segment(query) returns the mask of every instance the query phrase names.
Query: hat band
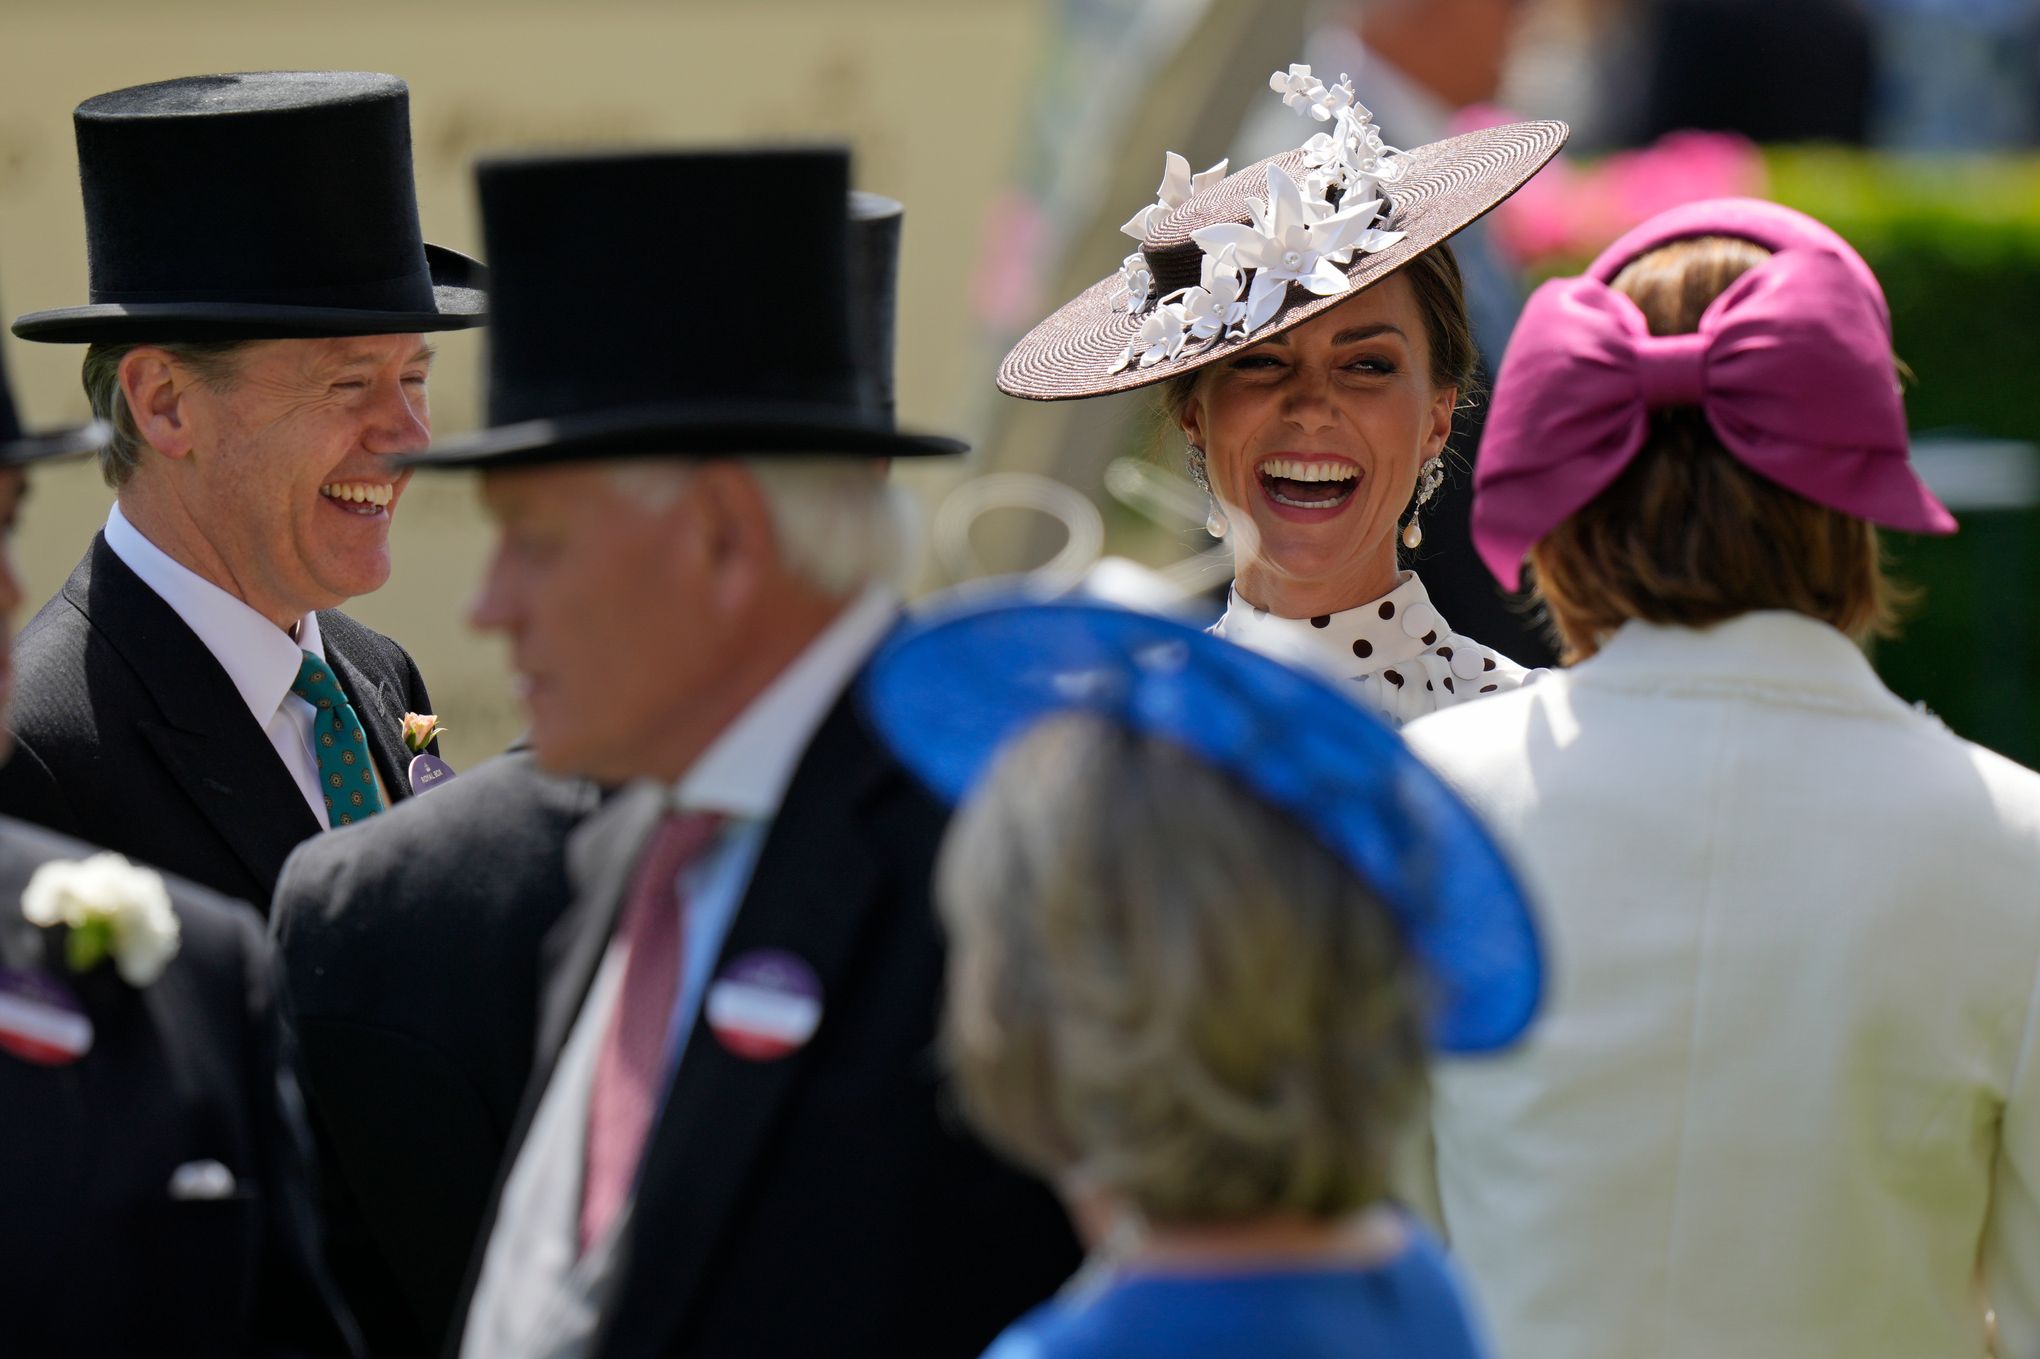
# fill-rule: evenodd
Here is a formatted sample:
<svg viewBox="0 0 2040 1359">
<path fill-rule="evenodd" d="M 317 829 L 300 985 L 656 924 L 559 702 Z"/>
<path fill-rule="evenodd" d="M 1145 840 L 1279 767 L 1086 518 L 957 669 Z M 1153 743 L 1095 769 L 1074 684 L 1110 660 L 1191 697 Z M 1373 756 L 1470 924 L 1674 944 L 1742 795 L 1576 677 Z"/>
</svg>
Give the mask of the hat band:
<svg viewBox="0 0 2040 1359">
<path fill-rule="evenodd" d="M 138 305 L 192 303 L 311 307 L 394 312 L 430 312 L 438 309 L 429 270 L 419 268 L 394 277 L 323 285 L 285 286 L 249 284 L 224 288 L 111 289 L 92 286 L 90 296 L 94 305 Z"/>
</svg>

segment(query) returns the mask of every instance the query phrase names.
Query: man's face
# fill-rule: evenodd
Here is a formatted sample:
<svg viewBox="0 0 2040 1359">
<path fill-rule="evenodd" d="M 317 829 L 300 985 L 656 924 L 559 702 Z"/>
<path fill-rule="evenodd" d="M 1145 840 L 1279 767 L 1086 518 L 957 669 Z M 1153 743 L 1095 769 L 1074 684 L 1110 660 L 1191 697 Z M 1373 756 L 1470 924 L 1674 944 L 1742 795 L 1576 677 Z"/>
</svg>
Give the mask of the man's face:
<svg viewBox="0 0 2040 1359">
<path fill-rule="evenodd" d="M 21 468 L 0 468 L 0 763 L 11 753 L 12 736 L 5 725 L 13 682 L 11 644 L 16 614 L 21 604 L 23 595 L 12 557 L 12 538 L 27 491 L 25 474 Z"/>
<path fill-rule="evenodd" d="M 695 473 L 650 494 L 619 484 L 613 464 L 544 467 L 485 473 L 480 494 L 499 535 L 469 619 L 476 628 L 506 633 L 518 689 L 528 713 L 533 751 L 544 768 L 614 783 L 652 774 L 648 752 L 700 744 L 691 727 L 712 724 L 713 696 L 742 637 L 727 570 L 719 564 L 697 478 L 738 472 Z"/>
<path fill-rule="evenodd" d="M 256 342 L 234 356 L 234 375 L 217 387 L 198 380 L 186 387 L 184 414 L 189 421 L 191 473 L 176 482 L 184 511 L 212 548 L 239 596 L 264 613 L 292 616 L 332 606 L 381 587 L 390 573 L 388 530 L 410 473 L 393 468 L 393 458 L 424 448 L 431 434 L 425 387 L 433 353 L 420 334 Z"/>
</svg>

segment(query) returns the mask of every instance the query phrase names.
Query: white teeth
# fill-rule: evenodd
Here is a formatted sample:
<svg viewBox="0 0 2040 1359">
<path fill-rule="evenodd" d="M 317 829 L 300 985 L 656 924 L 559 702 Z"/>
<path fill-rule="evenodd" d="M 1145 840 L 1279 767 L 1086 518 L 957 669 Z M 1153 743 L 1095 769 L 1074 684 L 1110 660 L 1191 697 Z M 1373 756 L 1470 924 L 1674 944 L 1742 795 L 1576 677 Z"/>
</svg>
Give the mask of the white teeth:
<svg viewBox="0 0 2040 1359">
<path fill-rule="evenodd" d="M 394 497 L 394 485 L 390 483 L 330 483 L 321 487 L 321 493 L 329 498 L 344 502 L 360 503 L 375 507 L 387 506 Z"/>
<path fill-rule="evenodd" d="M 1305 482 L 1349 481 L 1357 478 L 1358 470 L 1350 464 L 1339 462 L 1306 461 L 1296 459 L 1272 458 L 1260 464 L 1258 470 L 1262 476 Z"/>
<path fill-rule="evenodd" d="M 1271 490 L 1267 493 L 1277 503 L 1294 507 L 1310 509 L 1324 509 L 1342 505 L 1352 498 L 1354 491 L 1350 487 L 1333 496 L 1322 500 L 1297 500 Z"/>
</svg>

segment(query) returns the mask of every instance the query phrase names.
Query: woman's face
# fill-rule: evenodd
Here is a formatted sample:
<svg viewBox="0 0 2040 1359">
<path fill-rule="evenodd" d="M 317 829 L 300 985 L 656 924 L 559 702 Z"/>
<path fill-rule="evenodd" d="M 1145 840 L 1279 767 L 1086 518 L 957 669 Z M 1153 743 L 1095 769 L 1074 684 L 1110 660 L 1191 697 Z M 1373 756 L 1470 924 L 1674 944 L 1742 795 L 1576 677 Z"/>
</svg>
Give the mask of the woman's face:
<svg viewBox="0 0 2040 1359">
<path fill-rule="evenodd" d="M 1206 368 L 1180 418 L 1187 440 L 1205 450 L 1209 483 L 1230 525 L 1241 597 L 1283 617 L 1306 617 L 1357 607 L 1395 587 L 1398 519 L 1411 498 L 1419 464 L 1443 450 L 1457 391 L 1433 386 L 1424 320 L 1408 280 L 1397 273 L 1316 318 Z"/>
</svg>

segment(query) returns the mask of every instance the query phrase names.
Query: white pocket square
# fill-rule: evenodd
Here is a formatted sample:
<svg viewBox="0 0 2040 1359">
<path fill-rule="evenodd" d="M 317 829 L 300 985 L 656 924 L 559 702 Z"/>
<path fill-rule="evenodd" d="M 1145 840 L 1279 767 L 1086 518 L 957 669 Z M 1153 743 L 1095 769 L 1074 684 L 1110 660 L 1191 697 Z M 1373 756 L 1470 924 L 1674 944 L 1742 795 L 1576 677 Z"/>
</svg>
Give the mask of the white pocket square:
<svg viewBox="0 0 2040 1359">
<path fill-rule="evenodd" d="M 182 1164 L 174 1170 L 168 1185 L 170 1199 L 184 1201 L 221 1199 L 231 1196 L 237 1188 L 237 1181 L 232 1171 L 217 1160 L 206 1159 Z"/>
</svg>

